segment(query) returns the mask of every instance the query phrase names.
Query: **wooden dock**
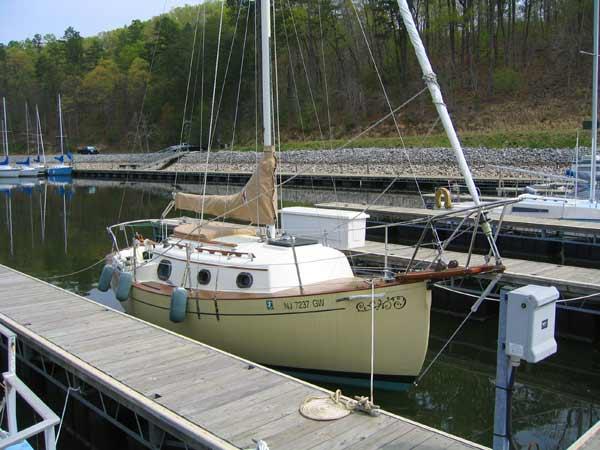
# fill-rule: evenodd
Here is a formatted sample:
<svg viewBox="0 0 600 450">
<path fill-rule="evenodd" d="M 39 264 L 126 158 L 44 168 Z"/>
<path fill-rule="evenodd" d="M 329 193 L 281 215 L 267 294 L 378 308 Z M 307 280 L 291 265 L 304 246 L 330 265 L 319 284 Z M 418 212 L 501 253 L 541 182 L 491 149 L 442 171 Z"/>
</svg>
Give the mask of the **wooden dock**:
<svg viewBox="0 0 600 450">
<path fill-rule="evenodd" d="M 368 174 L 348 174 L 334 165 L 331 172 L 313 173 L 285 172 L 281 173 L 281 182 L 285 183 L 287 187 L 296 187 L 349 190 L 359 190 L 380 192 L 385 189 L 389 192 L 418 192 L 414 177 L 407 175 L 400 176 Z M 73 173 L 75 177 L 89 179 L 105 179 L 138 181 L 174 182 L 183 183 L 202 183 L 204 179 L 204 172 L 188 172 L 169 170 L 143 170 L 139 168 L 121 169 L 80 169 L 75 166 Z M 214 171 L 207 173 L 207 181 L 211 184 L 245 184 L 251 176 L 251 172 L 242 172 Z M 417 177 L 420 189 L 432 192 L 438 187 L 463 182 L 462 177 L 426 176 Z M 480 177 L 475 179 L 478 187 L 482 192 L 495 195 L 499 182 L 497 178 L 489 177 Z M 525 186 L 533 183 L 537 180 L 518 178 L 504 178 L 502 182 L 506 186 Z"/>
<path fill-rule="evenodd" d="M 600 223 L 568 220 L 563 220 L 539 218 L 531 218 L 523 216 L 511 215 L 505 215 L 502 224 L 503 229 L 509 227 L 527 230 L 542 230 L 584 236 L 600 236 Z M 435 217 L 447 213 L 448 210 L 441 209 L 437 210 L 432 209 L 374 205 L 368 207 L 367 213 L 375 220 L 383 220 L 392 222 L 416 219 L 425 219 L 431 217 Z M 328 202 L 316 204 L 315 207 L 320 208 L 326 208 L 356 211 L 363 211 L 367 205 L 355 203 Z M 497 225 L 499 219 L 490 216 L 491 225 Z M 456 221 L 459 216 L 455 216 L 451 219 Z"/>
<path fill-rule="evenodd" d="M 0 265 L 0 322 L 18 334 L 18 340 L 115 401 L 133 410 L 152 424 L 192 448 L 239 449 L 255 449 L 257 440 L 264 440 L 271 450 L 282 449 L 389 449 L 449 449 L 453 450 L 483 448 L 478 445 L 384 411 L 377 418 L 355 412 L 340 420 L 327 422 L 309 420 L 299 414 L 299 405 L 309 396 L 327 396 L 330 392 L 147 323 L 4 266 Z"/>
<path fill-rule="evenodd" d="M 533 284 L 553 285 L 564 294 L 583 295 L 600 292 L 600 270 L 596 269 L 562 265 L 510 258 L 503 258 L 503 264 L 507 267 L 502 278 L 504 283 L 515 283 L 520 285 Z M 369 259 L 379 263 L 383 262 L 386 251 L 385 243 L 366 241 L 365 246 L 346 251 L 350 255 L 364 259 Z M 388 244 L 388 256 L 389 264 L 397 264 L 401 266 L 408 264 L 414 253 L 414 247 L 406 245 Z M 422 263 L 431 262 L 437 253 L 433 248 L 421 247 L 416 255 L 415 262 Z M 468 253 L 449 251 L 443 252 L 449 260 L 457 260 L 460 265 L 466 265 Z M 469 265 L 484 264 L 484 256 L 473 254 Z"/>
<path fill-rule="evenodd" d="M 568 450 L 600 450 L 600 421 L 599 421 L 568 448 Z"/>
</svg>

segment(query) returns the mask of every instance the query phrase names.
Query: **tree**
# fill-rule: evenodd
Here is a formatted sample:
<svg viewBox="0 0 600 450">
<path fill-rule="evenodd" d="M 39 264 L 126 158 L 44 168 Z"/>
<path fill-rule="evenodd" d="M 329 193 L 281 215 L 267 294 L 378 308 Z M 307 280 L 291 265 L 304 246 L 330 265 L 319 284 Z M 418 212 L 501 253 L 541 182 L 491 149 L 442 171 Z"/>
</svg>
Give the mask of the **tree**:
<svg viewBox="0 0 600 450">
<path fill-rule="evenodd" d="M 83 57 L 83 39 L 80 35 L 73 27 L 68 27 L 65 31 L 63 38 L 65 42 L 65 51 L 67 64 L 71 66 L 71 68 L 78 71 L 81 69 L 81 65 Z"/>
</svg>

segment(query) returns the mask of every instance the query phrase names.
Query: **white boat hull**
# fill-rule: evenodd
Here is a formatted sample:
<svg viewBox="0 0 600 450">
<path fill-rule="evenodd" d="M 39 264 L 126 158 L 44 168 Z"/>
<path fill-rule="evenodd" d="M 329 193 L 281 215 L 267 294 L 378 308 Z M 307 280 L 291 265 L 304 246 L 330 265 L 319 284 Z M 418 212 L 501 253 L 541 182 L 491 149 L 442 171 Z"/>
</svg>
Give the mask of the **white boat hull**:
<svg viewBox="0 0 600 450">
<path fill-rule="evenodd" d="M 20 178 L 21 177 L 35 177 L 39 176 L 43 174 L 43 167 L 39 166 L 24 166 L 19 173 Z"/>
<path fill-rule="evenodd" d="M 18 177 L 21 171 L 21 169 L 11 166 L 0 166 L 0 177 L 5 178 L 13 178 Z"/>
</svg>

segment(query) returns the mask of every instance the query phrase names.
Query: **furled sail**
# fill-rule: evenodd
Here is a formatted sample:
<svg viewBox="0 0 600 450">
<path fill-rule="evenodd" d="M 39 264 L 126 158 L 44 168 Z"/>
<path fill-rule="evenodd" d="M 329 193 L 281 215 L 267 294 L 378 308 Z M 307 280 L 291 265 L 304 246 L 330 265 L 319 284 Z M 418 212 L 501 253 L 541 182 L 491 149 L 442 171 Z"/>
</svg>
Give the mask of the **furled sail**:
<svg viewBox="0 0 600 450">
<path fill-rule="evenodd" d="M 275 179 L 276 159 L 273 147 L 265 147 L 262 157 L 249 181 L 239 193 L 228 195 L 198 195 L 178 192 L 175 196 L 175 207 L 179 209 L 212 215 L 222 218 L 228 218 L 246 221 L 253 224 L 267 225 L 275 223 L 277 211 L 277 190 L 275 186 Z"/>
</svg>

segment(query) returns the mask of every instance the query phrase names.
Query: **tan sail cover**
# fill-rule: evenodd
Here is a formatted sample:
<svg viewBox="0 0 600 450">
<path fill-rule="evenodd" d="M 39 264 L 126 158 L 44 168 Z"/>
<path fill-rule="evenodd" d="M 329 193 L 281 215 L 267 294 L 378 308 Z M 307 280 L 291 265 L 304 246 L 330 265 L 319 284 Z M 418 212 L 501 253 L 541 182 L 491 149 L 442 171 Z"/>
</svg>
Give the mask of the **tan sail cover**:
<svg viewBox="0 0 600 450">
<path fill-rule="evenodd" d="M 253 174 L 241 192 L 229 195 L 199 195 L 183 193 L 177 193 L 175 197 L 175 207 L 179 209 L 212 215 L 222 218 L 229 218 L 241 220 L 260 225 L 274 224 L 276 219 L 277 193 L 275 186 L 275 179 L 276 159 L 273 146 L 264 151 L 261 159 Z"/>
</svg>

